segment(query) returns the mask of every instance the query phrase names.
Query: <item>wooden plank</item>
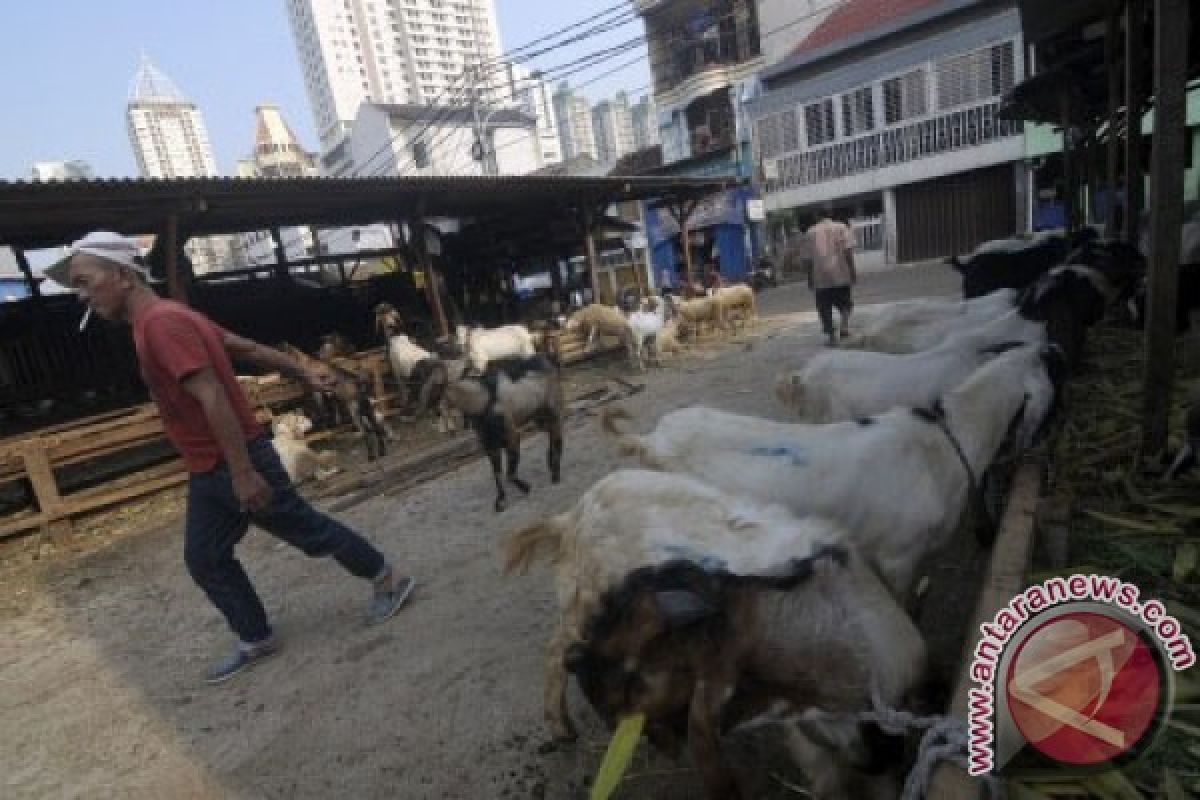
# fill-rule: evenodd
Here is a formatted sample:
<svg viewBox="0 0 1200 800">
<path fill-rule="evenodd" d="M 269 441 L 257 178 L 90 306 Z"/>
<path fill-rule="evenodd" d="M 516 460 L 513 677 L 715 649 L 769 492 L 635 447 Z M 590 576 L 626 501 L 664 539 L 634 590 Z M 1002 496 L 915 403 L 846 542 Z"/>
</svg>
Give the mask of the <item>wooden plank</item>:
<svg viewBox="0 0 1200 800">
<path fill-rule="evenodd" d="M 1177 284 L 1183 214 L 1183 172 L 1186 116 L 1185 93 L 1188 41 L 1188 0 L 1156 0 L 1154 20 L 1154 90 L 1155 102 L 1151 176 L 1151 262 L 1147 281 L 1145 359 L 1143 394 L 1142 457 L 1155 457 L 1163 453 L 1167 444 L 1174 366 Z"/>
<path fill-rule="evenodd" d="M 1136 244 L 1139 236 L 1139 221 L 1143 203 L 1143 194 L 1141 110 L 1145 99 L 1145 92 L 1142 80 L 1143 38 L 1145 11 L 1144 0 L 1127 0 L 1125 14 L 1125 57 L 1124 70 L 1126 109 L 1125 174 L 1126 199 L 1125 206 L 1124 240 Z"/>
<path fill-rule="evenodd" d="M 1106 217 L 1106 235 L 1113 238 L 1118 237 L 1117 222 L 1117 204 L 1119 156 L 1119 139 L 1116 133 L 1120 117 L 1121 91 L 1120 48 L 1121 44 L 1120 21 L 1118 14 L 1113 12 L 1106 21 L 1104 53 L 1108 82 L 1108 135 L 1106 145 L 1106 184 L 1108 191 L 1108 201 Z"/>
<path fill-rule="evenodd" d="M 970 671 L 980 625 L 989 621 L 1019 593 L 1025 588 L 1031 562 L 1034 520 L 1041 483 L 1041 465 L 1027 460 L 1020 465 L 1015 474 L 1004 513 L 999 526 L 986 576 L 967 635 L 960 663 L 960 674 L 949 711 L 950 715 L 966 721 L 969 713 L 969 691 L 973 684 Z M 975 800 L 984 796 L 984 785 L 956 765 L 943 762 L 935 770 L 931 779 L 928 800 Z"/>
</svg>

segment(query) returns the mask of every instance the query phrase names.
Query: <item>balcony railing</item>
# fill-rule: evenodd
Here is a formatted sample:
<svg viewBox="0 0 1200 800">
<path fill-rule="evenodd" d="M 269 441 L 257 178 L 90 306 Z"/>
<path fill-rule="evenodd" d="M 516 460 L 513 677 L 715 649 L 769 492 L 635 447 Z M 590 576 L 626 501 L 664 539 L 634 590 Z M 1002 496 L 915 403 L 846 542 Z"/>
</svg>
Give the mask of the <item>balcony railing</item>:
<svg viewBox="0 0 1200 800">
<path fill-rule="evenodd" d="M 992 102 L 878 132 L 851 140 L 776 159 L 777 174 L 767 181 L 766 191 L 773 192 L 836 180 L 867 171 L 896 165 L 957 150 L 981 145 L 1020 135 L 1024 129 L 1021 121 L 1012 121 L 998 117 L 999 102 Z"/>
<path fill-rule="evenodd" d="M 702 36 L 664 37 L 661 54 L 657 60 L 657 91 L 669 91 L 696 75 L 716 69 L 740 65 L 757 57 L 761 53 L 758 28 L 756 23 L 751 22 L 721 29 L 719 35 L 706 38 Z"/>
</svg>

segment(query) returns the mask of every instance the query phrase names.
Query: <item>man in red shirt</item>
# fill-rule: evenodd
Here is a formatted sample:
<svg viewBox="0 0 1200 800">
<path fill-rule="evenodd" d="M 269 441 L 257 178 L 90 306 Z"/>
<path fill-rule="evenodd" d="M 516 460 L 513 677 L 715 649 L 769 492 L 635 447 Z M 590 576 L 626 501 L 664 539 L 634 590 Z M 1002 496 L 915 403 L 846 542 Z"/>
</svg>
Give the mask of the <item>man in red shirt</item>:
<svg viewBox="0 0 1200 800">
<path fill-rule="evenodd" d="M 392 567 L 380 552 L 357 533 L 311 507 L 293 488 L 268 436 L 263 432 L 233 370 L 232 358 L 301 378 L 315 388 L 327 388 L 333 375 L 306 370 L 287 355 L 235 335 L 181 304 L 160 298 L 146 283 L 147 274 L 133 241 L 112 233 L 97 231 L 72 244 L 71 255 L 45 271 L 53 280 L 76 289 L 92 314 L 131 325 L 142 376 L 158 407 L 167 435 L 180 452 L 190 474 L 185 534 L 185 562 L 191 575 L 221 613 L 239 639 L 235 652 L 208 671 L 206 681 L 219 684 L 276 651 L 276 642 L 260 599 L 233 551 L 252 521 L 312 557 L 331 556 L 349 573 L 372 582 L 374 591 L 368 617 L 373 623 L 388 619 L 407 601 L 415 582 Z"/>
</svg>

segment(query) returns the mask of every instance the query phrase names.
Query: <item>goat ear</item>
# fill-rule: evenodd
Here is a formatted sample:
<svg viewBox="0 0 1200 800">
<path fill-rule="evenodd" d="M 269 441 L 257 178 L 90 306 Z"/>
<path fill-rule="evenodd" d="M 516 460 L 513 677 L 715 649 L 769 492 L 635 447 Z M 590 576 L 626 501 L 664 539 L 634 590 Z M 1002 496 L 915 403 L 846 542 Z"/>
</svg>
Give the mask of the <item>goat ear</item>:
<svg viewBox="0 0 1200 800">
<path fill-rule="evenodd" d="M 695 592 L 687 590 L 664 590 L 656 593 L 655 597 L 658 609 L 667 628 L 685 627 L 717 614 L 714 606 Z"/>
</svg>

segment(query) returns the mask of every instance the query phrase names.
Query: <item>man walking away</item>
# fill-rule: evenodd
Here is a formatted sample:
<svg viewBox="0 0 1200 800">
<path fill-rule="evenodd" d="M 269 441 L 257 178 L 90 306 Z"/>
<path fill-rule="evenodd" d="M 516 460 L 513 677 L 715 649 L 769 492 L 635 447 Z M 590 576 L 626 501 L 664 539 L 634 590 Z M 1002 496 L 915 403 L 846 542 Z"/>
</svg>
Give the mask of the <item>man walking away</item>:
<svg viewBox="0 0 1200 800">
<path fill-rule="evenodd" d="M 840 332 L 842 339 L 849 335 L 849 319 L 853 306 L 851 287 L 856 283 L 856 271 L 853 253 L 854 241 L 852 233 L 847 225 L 832 218 L 831 208 L 827 204 L 822 210 L 819 220 L 807 232 L 812 254 L 812 265 L 809 277 L 809 287 L 814 290 L 817 310 L 829 346 L 837 346 L 838 336 L 833 324 L 833 308 L 838 308 L 840 320 Z"/>
<path fill-rule="evenodd" d="M 388 619 L 406 602 L 415 584 L 412 578 L 402 575 L 366 539 L 311 507 L 293 488 L 269 437 L 263 432 L 232 368 L 232 358 L 292 375 L 317 388 L 328 388 L 334 379 L 329 372 L 306 370 L 287 355 L 234 335 L 184 305 L 160 298 L 146 283 L 147 274 L 135 242 L 113 233 L 95 232 L 72 244 L 69 256 L 45 271 L 54 280 L 77 290 L 89 313 L 131 325 L 141 374 L 158 407 L 166 434 L 181 454 L 190 474 L 185 527 L 184 561 L 191 575 L 239 638 L 233 653 L 207 672 L 208 683 L 221 683 L 275 652 L 277 645 L 263 605 L 233 551 L 252 522 L 312 557 L 330 556 L 350 574 L 371 582 L 374 591 L 367 618 L 374 623 Z"/>
</svg>

